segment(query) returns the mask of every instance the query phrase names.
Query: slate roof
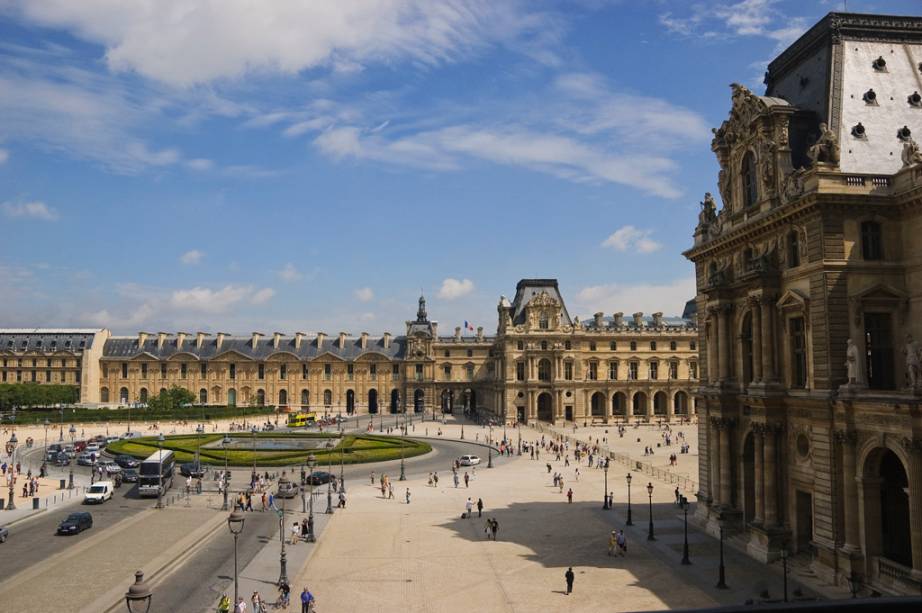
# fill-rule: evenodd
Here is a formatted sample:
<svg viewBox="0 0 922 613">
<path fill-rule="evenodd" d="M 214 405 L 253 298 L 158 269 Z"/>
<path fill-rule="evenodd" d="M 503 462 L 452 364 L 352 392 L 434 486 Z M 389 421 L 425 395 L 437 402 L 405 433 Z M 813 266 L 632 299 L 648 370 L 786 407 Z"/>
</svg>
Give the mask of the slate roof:
<svg viewBox="0 0 922 613">
<path fill-rule="evenodd" d="M 299 349 L 295 349 L 295 337 L 281 336 L 278 348 L 274 347 L 272 337 L 261 337 L 254 350 L 251 337 L 224 337 L 219 351 L 216 339 L 212 337 L 205 340 L 200 348 L 196 347 L 195 337 L 186 338 L 181 348 L 176 345 L 177 339 L 174 335 L 167 338 L 162 347 L 158 349 L 158 338 L 154 336 L 147 339 L 143 346 L 139 346 L 137 337 L 111 337 L 105 344 L 102 357 L 130 359 L 143 354 L 148 354 L 156 359 L 168 359 L 179 354 L 187 354 L 201 360 L 208 360 L 232 351 L 255 360 L 264 360 L 275 354 L 284 353 L 292 354 L 303 360 L 310 360 L 329 353 L 344 360 L 353 360 L 367 354 L 380 354 L 392 359 L 402 359 L 405 353 L 406 343 L 403 337 L 393 337 L 386 349 L 382 338 L 368 338 L 366 348 L 362 350 L 360 338 L 346 336 L 344 348 L 340 349 L 337 337 L 325 338 L 321 346 L 317 347 L 317 338 L 302 338 Z"/>
<path fill-rule="evenodd" d="M 696 329 L 697 326 L 694 320 L 685 319 L 681 317 L 667 317 L 663 316 L 662 321 L 663 325 L 668 329 L 687 329 L 691 330 Z M 622 322 L 622 330 L 636 330 L 637 327 L 634 322 L 633 316 L 625 315 Z M 596 330 L 594 318 L 589 318 L 579 323 L 584 330 Z M 644 324 L 642 329 L 648 329 L 653 330 L 653 317 L 645 315 L 641 318 Z M 602 330 L 612 329 L 613 316 L 603 316 L 602 321 L 603 321 Z"/>
<path fill-rule="evenodd" d="M 532 298 L 544 291 L 561 305 L 561 324 L 573 324 L 561 294 L 556 279 L 521 279 L 516 286 L 516 294 L 512 303 L 513 312 L 512 319 L 513 325 L 520 325 L 525 323 L 525 308 Z"/>
<path fill-rule="evenodd" d="M 46 352 L 63 351 L 80 352 L 91 347 L 95 336 L 101 330 L 93 329 L 38 329 L 0 329 L 0 352 L 16 352 L 35 351 Z"/>
</svg>

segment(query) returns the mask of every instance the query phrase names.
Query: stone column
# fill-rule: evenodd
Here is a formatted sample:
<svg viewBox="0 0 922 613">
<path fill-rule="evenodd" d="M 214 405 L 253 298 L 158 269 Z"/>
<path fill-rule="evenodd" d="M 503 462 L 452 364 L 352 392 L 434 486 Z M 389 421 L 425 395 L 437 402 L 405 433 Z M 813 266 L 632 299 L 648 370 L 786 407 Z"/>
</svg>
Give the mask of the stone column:
<svg viewBox="0 0 922 613">
<path fill-rule="evenodd" d="M 903 446 L 909 452 L 908 483 L 910 526 L 912 561 L 912 577 L 918 581 L 922 581 L 922 439 L 918 438 L 911 439 L 903 438 Z"/>
<path fill-rule="evenodd" d="M 845 540 L 843 550 L 850 553 L 860 551 L 860 538 L 856 465 L 856 443 L 857 437 L 854 431 L 841 430 L 835 433 L 836 440 L 841 444 L 843 461 L 842 466 Z"/>
<path fill-rule="evenodd" d="M 730 376 L 730 349 L 729 342 L 730 338 L 729 327 L 729 305 L 724 305 L 718 309 L 718 364 L 719 372 L 718 381 L 723 383 L 729 380 Z"/>
<path fill-rule="evenodd" d="M 707 383 L 717 383 L 718 377 L 717 357 L 718 353 L 718 321 L 716 309 L 712 308 L 708 310 L 708 326 L 707 349 Z"/>
<path fill-rule="evenodd" d="M 708 446 L 708 459 L 710 471 L 710 480 L 709 489 L 713 500 L 713 504 L 718 505 L 722 502 L 720 494 L 720 459 L 719 448 L 720 450 L 721 432 L 719 426 L 719 418 L 711 418 L 709 426 L 711 433 Z"/>
<path fill-rule="evenodd" d="M 764 448 L 764 424 L 758 423 L 753 424 L 754 450 L 754 511 L 753 524 L 762 524 L 764 520 L 764 464 L 763 460 Z"/>
<path fill-rule="evenodd" d="M 762 343 L 761 322 L 761 310 L 758 301 L 750 302 L 751 312 L 752 340 L 753 382 L 760 382 L 763 377 Z"/>
<path fill-rule="evenodd" d="M 719 421 L 719 427 L 722 431 L 720 437 L 719 449 L 720 461 L 719 476 L 720 474 L 720 496 L 722 505 L 727 506 L 731 505 L 731 483 L 730 444 L 732 421 L 728 419 L 724 418 Z"/>
<path fill-rule="evenodd" d="M 762 381 L 767 382 L 776 381 L 776 374 L 774 362 L 774 344 L 775 344 L 773 320 L 774 320 L 773 313 L 774 304 L 771 298 L 763 297 L 761 304 L 761 351 L 762 373 Z"/>
<path fill-rule="evenodd" d="M 764 484 L 764 524 L 766 528 L 776 527 L 777 523 L 776 443 L 776 432 L 773 426 L 767 425 L 764 434 L 763 464 Z"/>
</svg>

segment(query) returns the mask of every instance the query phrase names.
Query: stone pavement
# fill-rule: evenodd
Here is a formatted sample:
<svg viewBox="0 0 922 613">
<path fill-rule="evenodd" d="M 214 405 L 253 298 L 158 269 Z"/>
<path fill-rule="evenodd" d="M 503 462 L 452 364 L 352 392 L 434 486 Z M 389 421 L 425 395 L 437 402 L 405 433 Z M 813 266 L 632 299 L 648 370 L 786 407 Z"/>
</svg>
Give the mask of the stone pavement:
<svg viewBox="0 0 922 613">
<path fill-rule="evenodd" d="M 4 499 L 4 510 L 0 512 L 0 524 L 7 527 L 19 523 L 46 511 L 60 509 L 72 505 L 80 504 L 83 500 L 86 488 L 89 484 L 89 478 L 78 474 L 74 475 L 74 490 L 59 489 L 59 478 L 68 479 L 66 474 L 51 473 L 48 478 L 39 479 L 39 488 L 38 493 L 39 509 L 33 509 L 33 497 L 22 497 L 21 487 L 24 476 L 17 480 L 15 491 L 15 509 L 11 511 L 5 506 L 8 499 L 8 491 L 6 487 L 0 489 L 0 494 Z"/>
<path fill-rule="evenodd" d="M 602 511 L 603 471 L 582 464 L 577 482 L 574 463 L 566 467 L 545 452 L 538 461 L 519 456 L 491 470 L 480 464 L 470 488 L 453 488 L 449 472 L 440 473 L 440 487 L 429 487 L 423 478 L 395 484 L 398 500 L 384 500 L 368 481 L 351 486 L 349 511 L 335 515 L 297 579 L 291 569 L 293 595 L 306 584 L 318 598 L 318 611 L 532 611 L 552 606 L 574 611 L 645 610 L 739 604 L 765 590 L 780 597 L 782 578 L 777 565 L 767 567 L 735 551 L 725 550 L 728 590 L 717 590 L 718 543 L 689 525 L 692 566 L 681 566 L 683 527 L 679 508 L 674 505 L 674 488 L 634 473 L 631 496 L 634 527 L 627 527 L 628 556 L 608 557 L 607 540 L 611 529 L 625 528 L 627 486 L 623 471 L 609 472 L 609 490 L 614 492 L 615 510 Z M 461 519 L 467 496 L 485 501 L 484 518 Z M 573 487 L 573 504 L 554 486 L 545 466 L 548 461 L 565 479 L 564 492 Z M 650 506 L 645 488 L 648 481 L 654 482 L 652 501 L 656 541 L 646 541 Z M 488 541 L 483 530 L 487 516 L 499 520 L 498 542 Z M 574 594 L 566 596 L 563 574 L 570 565 L 576 574 Z M 524 440 L 540 439 L 540 435 L 527 427 L 521 432 Z M 466 439 L 478 432 L 482 441 L 485 429 L 466 426 Z M 444 436 L 459 435 L 455 425 L 442 426 Z M 411 505 L 405 504 L 403 495 L 407 486 L 411 491 Z M 518 433 L 509 427 L 506 435 L 515 442 Z M 493 428 L 494 439 L 502 436 L 502 428 Z M 789 578 L 791 591 L 798 585 Z"/>
</svg>

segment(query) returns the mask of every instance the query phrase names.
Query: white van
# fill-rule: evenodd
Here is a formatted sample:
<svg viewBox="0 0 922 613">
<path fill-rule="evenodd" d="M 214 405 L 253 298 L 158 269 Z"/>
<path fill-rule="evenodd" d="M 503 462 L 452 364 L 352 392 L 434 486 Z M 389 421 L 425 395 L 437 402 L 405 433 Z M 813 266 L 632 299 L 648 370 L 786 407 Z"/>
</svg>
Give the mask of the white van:
<svg viewBox="0 0 922 613">
<path fill-rule="evenodd" d="M 84 502 L 86 504 L 101 504 L 107 500 L 111 499 L 113 495 L 114 485 L 112 481 L 98 481 L 90 486 L 86 491 Z"/>
</svg>

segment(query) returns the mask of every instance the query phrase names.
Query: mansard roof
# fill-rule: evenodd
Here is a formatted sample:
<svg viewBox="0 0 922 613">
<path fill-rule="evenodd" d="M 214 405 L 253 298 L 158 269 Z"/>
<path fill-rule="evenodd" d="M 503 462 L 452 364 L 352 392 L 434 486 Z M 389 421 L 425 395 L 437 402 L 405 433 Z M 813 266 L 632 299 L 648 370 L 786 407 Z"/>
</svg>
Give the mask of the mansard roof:
<svg viewBox="0 0 922 613">
<path fill-rule="evenodd" d="M 550 278 L 548 279 L 523 279 L 518 282 L 516 288 L 516 294 L 511 306 L 513 310 L 512 321 L 514 325 L 524 324 L 526 319 L 525 309 L 531 300 L 544 292 L 561 306 L 561 324 L 568 325 L 572 322 L 559 289 L 557 279 Z"/>
<path fill-rule="evenodd" d="M 52 352 L 57 351 L 81 351 L 92 347 L 95 335 L 102 331 L 98 329 L 16 328 L 0 328 L 0 351 L 20 353 L 26 351 Z"/>
</svg>

